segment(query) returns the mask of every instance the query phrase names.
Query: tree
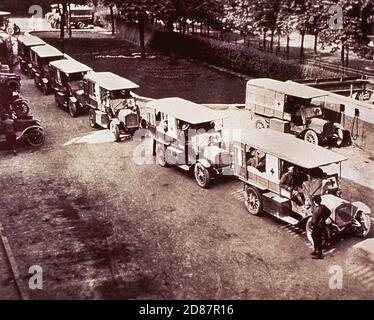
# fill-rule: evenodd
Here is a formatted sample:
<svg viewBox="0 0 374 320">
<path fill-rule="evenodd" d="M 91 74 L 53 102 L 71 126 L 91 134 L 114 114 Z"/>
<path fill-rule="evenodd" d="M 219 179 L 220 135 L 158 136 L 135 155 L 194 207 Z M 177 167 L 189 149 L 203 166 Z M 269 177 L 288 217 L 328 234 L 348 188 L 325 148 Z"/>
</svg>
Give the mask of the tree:
<svg viewBox="0 0 374 320">
<path fill-rule="evenodd" d="M 341 27 L 337 29 L 332 27 L 327 24 L 325 29 L 321 33 L 321 42 L 325 45 L 331 46 L 331 51 L 334 52 L 340 49 L 341 51 L 341 60 L 343 66 L 348 66 L 348 50 L 352 50 L 358 52 L 364 49 L 369 42 L 370 25 L 374 22 L 374 4 L 372 0 L 339 0 L 337 3 L 342 9 L 343 13 L 343 23 Z M 331 1 L 326 1 L 326 6 L 336 5 L 336 3 Z"/>
<path fill-rule="evenodd" d="M 137 23 L 139 31 L 140 44 L 141 50 L 141 54 L 142 58 L 146 58 L 145 39 L 145 24 L 153 19 L 157 19 L 164 20 L 166 16 L 170 15 L 170 10 L 172 10 L 169 0 L 114 0 L 118 9 L 120 15 L 128 21 Z"/>
</svg>

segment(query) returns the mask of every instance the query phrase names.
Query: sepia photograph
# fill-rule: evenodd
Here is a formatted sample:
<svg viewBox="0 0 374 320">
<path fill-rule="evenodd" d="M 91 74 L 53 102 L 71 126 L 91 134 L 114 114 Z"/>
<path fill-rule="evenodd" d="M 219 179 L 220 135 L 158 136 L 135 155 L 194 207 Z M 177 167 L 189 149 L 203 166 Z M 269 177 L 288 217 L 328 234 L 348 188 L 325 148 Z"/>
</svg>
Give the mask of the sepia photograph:
<svg viewBox="0 0 374 320">
<path fill-rule="evenodd" d="M 374 97 L 374 0 L 0 0 L 0 300 L 113 300 L 137 302 L 133 319 L 215 317 L 229 319 L 239 313 L 238 301 L 374 300 Z"/>
</svg>

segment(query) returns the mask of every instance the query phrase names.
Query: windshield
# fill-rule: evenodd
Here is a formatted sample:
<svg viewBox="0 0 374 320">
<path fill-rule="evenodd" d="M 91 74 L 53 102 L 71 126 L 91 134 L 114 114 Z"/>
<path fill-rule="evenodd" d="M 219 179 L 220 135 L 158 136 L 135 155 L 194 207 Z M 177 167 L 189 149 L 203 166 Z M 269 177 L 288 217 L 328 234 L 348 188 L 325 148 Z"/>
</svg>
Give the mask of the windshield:
<svg viewBox="0 0 374 320">
<path fill-rule="evenodd" d="M 76 92 L 80 90 L 83 90 L 83 82 L 81 81 L 69 81 L 69 87 L 70 87 L 72 92 Z"/>
<path fill-rule="evenodd" d="M 72 73 L 68 75 L 69 79 L 69 81 L 78 81 L 83 80 L 84 73 L 80 72 L 78 73 Z"/>
<path fill-rule="evenodd" d="M 112 100 L 125 99 L 129 99 L 133 98 L 130 91 L 130 90 L 125 89 L 127 90 L 121 90 L 111 91 L 110 93 L 110 97 Z"/>
</svg>

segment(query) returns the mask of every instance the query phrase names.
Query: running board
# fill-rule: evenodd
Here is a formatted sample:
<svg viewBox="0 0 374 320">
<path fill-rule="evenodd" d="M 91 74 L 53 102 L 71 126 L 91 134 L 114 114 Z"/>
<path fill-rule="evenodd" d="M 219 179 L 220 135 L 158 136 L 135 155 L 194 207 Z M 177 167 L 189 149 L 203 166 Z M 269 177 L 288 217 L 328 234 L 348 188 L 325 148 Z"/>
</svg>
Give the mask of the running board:
<svg viewBox="0 0 374 320">
<path fill-rule="evenodd" d="M 297 225 L 299 222 L 300 221 L 289 216 L 284 216 L 286 217 L 276 217 L 279 219 L 288 223 L 292 225 Z"/>
<path fill-rule="evenodd" d="M 178 167 L 186 171 L 189 171 L 190 170 L 190 166 L 186 165 L 179 165 Z"/>
</svg>

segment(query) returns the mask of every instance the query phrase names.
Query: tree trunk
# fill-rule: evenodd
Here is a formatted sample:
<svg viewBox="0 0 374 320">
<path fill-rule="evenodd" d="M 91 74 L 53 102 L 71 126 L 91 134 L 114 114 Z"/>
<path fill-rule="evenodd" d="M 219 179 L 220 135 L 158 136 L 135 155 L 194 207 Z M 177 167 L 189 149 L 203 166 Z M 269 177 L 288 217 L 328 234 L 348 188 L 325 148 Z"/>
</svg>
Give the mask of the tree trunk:
<svg viewBox="0 0 374 320">
<path fill-rule="evenodd" d="M 347 45 L 346 50 L 346 54 L 345 65 L 348 69 L 349 65 L 349 48 Z"/>
<path fill-rule="evenodd" d="M 281 49 L 280 48 L 280 37 L 281 37 L 280 33 L 278 33 L 277 44 L 277 53 L 280 53 Z"/>
<path fill-rule="evenodd" d="M 342 44 L 341 53 L 341 63 L 344 68 L 345 65 L 345 48 L 344 44 Z"/>
<path fill-rule="evenodd" d="M 192 35 L 196 34 L 195 33 L 195 22 L 193 21 L 191 25 L 192 29 Z"/>
<path fill-rule="evenodd" d="M 141 54 L 141 58 L 144 59 L 146 58 L 145 40 L 145 22 L 143 17 L 141 18 L 140 18 L 138 23 L 139 29 L 140 42 Z"/>
<path fill-rule="evenodd" d="M 110 6 L 110 10 L 111 26 L 111 31 L 112 35 L 115 35 L 115 23 L 114 18 L 113 5 Z"/>
<path fill-rule="evenodd" d="M 287 57 L 289 57 L 289 51 L 290 37 L 288 33 L 287 34 L 287 40 L 286 49 Z"/>
<path fill-rule="evenodd" d="M 305 31 L 302 31 L 301 34 L 301 40 L 300 55 L 300 61 L 302 61 L 304 57 L 304 43 L 305 35 Z"/>
<path fill-rule="evenodd" d="M 313 36 L 315 36 L 314 43 L 314 53 L 317 54 L 317 50 L 318 40 L 318 33 L 317 33 Z"/>
<path fill-rule="evenodd" d="M 271 30 L 271 34 L 270 47 L 270 51 L 272 54 L 273 50 L 274 36 L 274 30 Z"/>
<path fill-rule="evenodd" d="M 208 23 L 207 25 L 207 36 L 209 39 L 210 35 L 210 27 Z"/>
<path fill-rule="evenodd" d="M 264 30 L 263 33 L 263 50 L 266 51 L 266 30 Z"/>
<path fill-rule="evenodd" d="M 72 36 L 71 21 L 71 12 L 70 3 L 68 3 L 68 8 L 67 6 L 68 11 L 68 15 L 67 28 L 69 36 L 70 39 Z"/>
<path fill-rule="evenodd" d="M 200 36 L 203 36 L 203 22 L 201 22 L 200 25 Z"/>
<path fill-rule="evenodd" d="M 67 5 L 66 3 L 62 3 L 62 10 L 60 26 L 60 35 L 61 49 L 62 53 L 64 53 L 64 49 L 65 31 L 66 17 L 67 9 Z"/>
</svg>

